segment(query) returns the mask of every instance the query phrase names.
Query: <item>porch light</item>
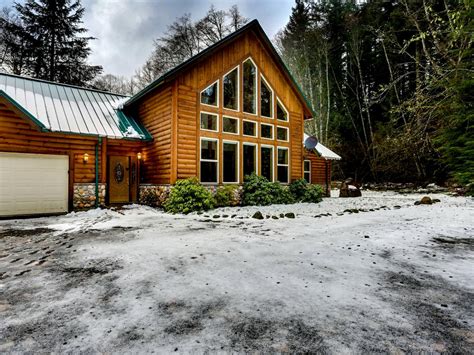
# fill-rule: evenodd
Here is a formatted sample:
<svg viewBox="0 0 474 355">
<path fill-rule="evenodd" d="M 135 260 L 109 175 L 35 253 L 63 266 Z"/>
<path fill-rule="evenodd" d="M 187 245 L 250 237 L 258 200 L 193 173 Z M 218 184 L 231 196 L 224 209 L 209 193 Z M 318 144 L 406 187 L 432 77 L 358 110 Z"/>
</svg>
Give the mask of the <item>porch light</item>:
<svg viewBox="0 0 474 355">
<path fill-rule="evenodd" d="M 87 154 L 86 152 L 83 156 L 83 162 L 86 163 L 88 162 L 89 158 L 88 152 Z"/>
<path fill-rule="evenodd" d="M 142 158 L 142 154 L 140 151 L 138 154 L 137 152 L 137 156 L 138 160 L 141 160 Z"/>
</svg>

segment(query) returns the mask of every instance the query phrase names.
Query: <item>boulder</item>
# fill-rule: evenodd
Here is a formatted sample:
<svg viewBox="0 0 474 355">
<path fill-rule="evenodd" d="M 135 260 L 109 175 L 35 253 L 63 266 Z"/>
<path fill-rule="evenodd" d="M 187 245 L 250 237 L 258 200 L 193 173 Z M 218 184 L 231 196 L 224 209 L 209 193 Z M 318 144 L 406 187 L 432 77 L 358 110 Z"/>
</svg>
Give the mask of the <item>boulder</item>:
<svg viewBox="0 0 474 355">
<path fill-rule="evenodd" d="M 287 218 L 295 218 L 295 214 L 291 212 L 290 213 L 286 213 L 285 216 Z"/>
<path fill-rule="evenodd" d="M 433 203 L 432 199 L 428 196 L 424 196 L 420 201 L 420 204 L 431 204 Z"/>
<path fill-rule="evenodd" d="M 255 219 L 260 219 L 260 220 L 264 219 L 264 218 L 263 214 L 259 211 L 255 212 L 253 216 L 251 217 Z"/>
<path fill-rule="evenodd" d="M 361 197 L 361 191 L 359 187 L 355 185 L 352 178 L 347 178 L 341 185 L 340 190 L 339 197 Z"/>
</svg>

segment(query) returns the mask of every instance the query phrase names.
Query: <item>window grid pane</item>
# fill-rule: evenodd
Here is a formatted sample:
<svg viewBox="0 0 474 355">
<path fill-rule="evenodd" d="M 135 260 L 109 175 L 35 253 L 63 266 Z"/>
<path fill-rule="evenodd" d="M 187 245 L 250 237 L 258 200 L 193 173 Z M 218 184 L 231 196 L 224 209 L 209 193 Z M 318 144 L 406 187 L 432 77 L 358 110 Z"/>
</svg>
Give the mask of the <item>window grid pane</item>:
<svg viewBox="0 0 474 355">
<path fill-rule="evenodd" d="M 277 139 L 283 141 L 288 141 L 288 128 L 282 127 L 277 127 Z"/>
<path fill-rule="evenodd" d="M 238 110 L 238 68 L 237 68 L 224 76 L 223 83 L 223 100 L 224 108 L 234 110 Z"/>
<path fill-rule="evenodd" d="M 283 121 L 288 121 L 288 116 L 286 111 L 283 107 L 281 103 L 277 100 L 277 119 Z"/>
<path fill-rule="evenodd" d="M 218 94 L 217 96 L 218 88 L 218 82 L 215 82 L 201 92 L 201 103 L 204 104 L 213 106 L 217 106 L 217 100 Z"/>
<path fill-rule="evenodd" d="M 273 139 L 273 125 L 261 124 L 261 136 L 262 138 Z"/>
<path fill-rule="evenodd" d="M 214 114 L 210 114 L 202 112 L 200 116 L 200 128 L 204 130 L 205 130 L 217 131 L 218 129 L 218 125 L 217 127 L 218 121 L 218 116 Z"/>
<path fill-rule="evenodd" d="M 256 68 L 250 59 L 243 63 L 243 111 L 247 113 L 256 114 Z"/>
<path fill-rule="evenodd" d="M 244 177 L 253 174 L 251 173 L 256 173 L 256 146 L 252 145 L 248 145 L 244 144 L 243 147 L 243 173 Z"/>
<path fill-rule="evenodd" d="M 260 110 L 261 116 L 270 117 L 272 117 L 273 111 L 273 95 L 271 90 L 262 77 L 261 80 L 260 106 Z"/>
<path fill-rule="evenodd" d="M 255 137 L 257 136 L 256 127 L 256 122 L 248 121 L 243 121 L 243 135 L 245 135 Z"/>
<path fill-rule="evenodd" d="M 239 123 L 238 119 L 224 116 L 223 119 L 223 132 L 228 133 L 238 134 L 238 123 Z"/>
<path fill-rule="evenodd" d="M 223 182 L 229 182 L 238 183 L 238 144 L 234 143 L 224 142 L 223 145 Z"/>
</svg>

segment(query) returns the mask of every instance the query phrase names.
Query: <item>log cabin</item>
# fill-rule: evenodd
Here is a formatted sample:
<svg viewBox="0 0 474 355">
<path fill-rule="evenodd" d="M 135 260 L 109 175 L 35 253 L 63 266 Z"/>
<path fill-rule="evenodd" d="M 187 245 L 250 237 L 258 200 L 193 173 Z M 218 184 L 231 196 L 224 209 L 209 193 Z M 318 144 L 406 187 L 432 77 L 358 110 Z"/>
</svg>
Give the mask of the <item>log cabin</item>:
<svg viewBox="0 0 474 355">
<path fill-rule="evenodd" d="M 304 121 L 314 117 L 311 107 L 258 22 L 254 20 L 228 36 L 165 74 L 131 97 L 86 88 L 0 73 L 0 216 L 62 213 L 73 210 L 112 204 L 140 202 L 140 195 L 150 189 L 165 191 L 179 179 L 198 177 L 202 184 L 213 186 L 223 184 L 241 184 L 245 176 L 253 172 L 284 184 L 303 177 L 310 182 L 325 185 L 328 192 L 330 177 L 330 160 L 339 158 L 326 148 L 309 152 L 303 148 Z"/>
</svg>

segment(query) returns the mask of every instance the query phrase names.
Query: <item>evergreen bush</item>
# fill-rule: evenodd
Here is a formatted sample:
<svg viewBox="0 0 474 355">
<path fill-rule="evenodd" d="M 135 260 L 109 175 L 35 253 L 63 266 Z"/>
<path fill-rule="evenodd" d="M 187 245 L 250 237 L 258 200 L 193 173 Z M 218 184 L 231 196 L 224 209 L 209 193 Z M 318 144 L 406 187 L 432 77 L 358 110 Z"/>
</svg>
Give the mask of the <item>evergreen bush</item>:
<svg viewBox="0 0 474 355">
<path fill-rule="evenodd" d="M 215 207 L 215 201 L 212 193 L 199 183 L 198 178 L 190 178 L 183 180 L 178 180 L 172 190 L 169 197 L 164 204 L 165 211 L 171 213 L 180 213 L 187 214 L 191 212 L 198 211 L 208 210 Z"/>
<path fill-rule="evenodd" d="M 225 185 L 217 188 L 216 192 L 214 196 L 215 201 L 217 207 L 221 207 L 234 206 L 238 204 L 238 201 L 236 201 L 236 197 L 238 186 L 234 185 Z"/>
</svg>

